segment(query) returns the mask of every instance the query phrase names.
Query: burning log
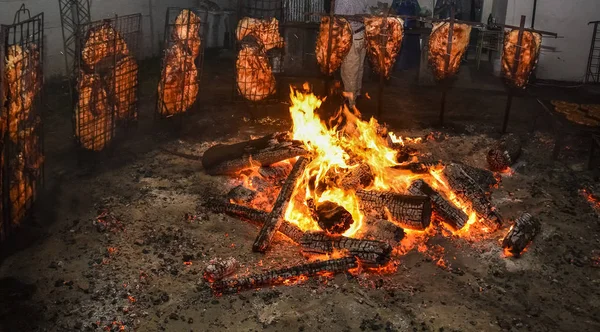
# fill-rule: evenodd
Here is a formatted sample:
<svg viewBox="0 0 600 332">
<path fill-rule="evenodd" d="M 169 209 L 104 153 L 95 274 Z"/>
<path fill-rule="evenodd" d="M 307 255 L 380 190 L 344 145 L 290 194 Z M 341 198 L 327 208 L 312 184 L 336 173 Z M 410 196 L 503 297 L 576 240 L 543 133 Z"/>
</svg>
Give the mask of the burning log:
<svg viewBox="0 0 600 332">
<path fill-rule="evenodd" d="M 542 42 L 542 36 L 538 33 L 526 31 L 522 31 L 522 41 L 519 48 L 519 35 L 520 31 L 517 28 L 505 34 L 505 38 L 502 57 L 502 72 L 504 77 L 508 84 L 516 88 L 525 88 L 529 80 L 531 73 L 533 72 L 538 61 Z M 516 53 L 520 48 L 520 55 L 516 63 Z"/>
<path fill-rule="evenodd" d="M 354 221 L 352 215 L 343 207 L 333 202 L 327 201 L 315 204 L 313 199 L 307 200 L 307 204 L 310 210 L 312 218 L 316 221 L 321 229 L 331 234 L 341 234 L 350 228 Z"/>
<path fill-rule="evenodd" d="M 404 29 L 404 22 L 401 18 L 390 17 L 386 18 L 380 17 L 372 17 L 364 19 L 365 29 L 365 36 L 367 43 L 367 50 L 368 57 L 372 66 L 376 72 L 383 75 L 384 77 L 389 78 L 391 68 L 393 67 L 402 44 Z"/>
<path fill-rule="evenodd" d="M 488 189 L 497 185 L 498 185 L 498 181 L 494 175 L 494 173 L 488 170 L 470 166 L 461 163 L 457 163 L 462 167 L 464 171 L 484 189 Z"/>
<path fill-rule="evenodd" d="M 317 39 L 316 52 L 317 61 L 323 74 L 327 75 L 331 75 L 340 68 L 343 60 L 350 50 L 353 40 L 353 35 L 351 25 L 346 19 L 338 17 L 333 17 L 333 23 L 330 23 L 330 17 L 322 17 L 319 32 Z"/>
<path fill-rule="evenodd" d="M 217 258 L 210 260 L 207 266 L 203 275 L 204 279 L 210 282 L 221 280 L 226 277 L 233 274 L 237 269 L 239 265 L 236 259 L 232 257 L 225 259 Z"/>
<path fill-rule="evenodd" d="M 290 140 L 288 132 L 272 134 L 259 139 L 242 142 L 230 145 L 219 144 L 208 149 L 204 154 L 202 158 L 202 164 L 209 175 L 219 175 L 234 174 L 238 171 L 256 166 L 267 166 L 276 163 L 280 161 L 308 154 L 301 142 Z"/>
<path fill-rule="evenodd" d="M 347 251 L 352 255 L 359 259 L 361 262 L 371 266 L 378 266 L 383 265 L 389 261 L 392 249 L 389 244 L 381 241 L 349 238 L 339 235 L 330 235 L 324 232 L 307 232 L 302 238 L 300 242 L 303 251 L 307 252 L 323 254 L 330 254 L 339 251 Z"/>
<path fill-rule="evenodd" d="M 427 196 L 431 199 L 435 216 L 438 222 L 443 222 L 449 226 L 455 231 L 462 229 L 468 220 L 468 215 L 455 206 L 436 191 L 423 180 L 416 180 L 411 185 L 408 190 L 413 195 Z"/>
<path fill-rule="evenodd" d="M 262 226 L 269 219 L 269 213 L 240 205 L 213 200 L 206 203 L 206 206 L 216 213 L 224 213 Z M 296 243 L 299 243 L 304 233 L 303 231 L 293 224 L 284 220 L 279 227 L 278 231 Z"/>
<path fill-rule="evenodd" d="M 238 185 L 229 191 L 227 198 L 231 201 L 238 204 L 247 204 L 251 202 L 256 197 L 257 193 L 256 191 L 247 188 L 242 185 Z"/>
<path fill-rule="evenodd" d="M 444 168 L 443 173 L 450 187 L 462 201 L 470 202 L 477 214 L 484 219 L 484 224 L 492 230 L 496 230 L 502 223 L 502 220 L 499 214 L 488 199 L 485 192 L 464 170 L 459 164 L 450 164 Z"/>
<path fill-rule="evenodd" d="M 267 166 L 263 166 L 259 168 L 258 173 L 264 178 L 275 182 L 281 179 L 284 179 L 288 177 L 290 172 L 292 168 L 291 164 L 287 163 L 278 163 L 278 164 Z"/>
<path fill-rule="evenodd" d="M 395 193 L 358 190 L 356 194 L 360 201 L 362 208 L 366 210 L 374 210 L 383 218 L 390 216 L 403 227 L 415 230 L 424 230 L 429 226 L 431 217 L 432 208 L 430 198 L 426 196 L 408 196 Z"/>
<path fill-rule="evenodd" d="M 358 263 L 356 257 L 344 257 L 344 258 L 328 260 L 295 266 L 271 271 L 261 274 L 256 274 L 240 278 L 217 281 L 211 285 L 212 289 L 217 293 L 235 293 L 240 291 L 258 288 L 265 286 L 272 286 L 297 282 L 305 278 L 312 277 L 324 273 L 340 273 L 358 267 Z"/>
<path fill-rule="evenodd" d="M 541 230 L 541 223 L 529 213 L 524 213 L 521 217 L 517 219 L 506 236 L 503 238 L 502 247 L 516 257 L 519 257 L 522 252 L 527 246 Z"/>
<path fill-rule="evenodd" d="M 434 23 L 429 42 L 429 64 L 433 71 L 435 78 L 439 81 L 454 76 L 459 70 L 461 61 L 469 43 L 471 30 L 471 26 L 464 24 L 453 23 L 453 29 L 451 51 L 448 55 L 448 43 L 450 28 L 450 23 L 446 22 Z M 448 69 L 446 67 L 446 56 L 450 56 Z"/>
<path fill-rule="evenodd" d="M 519 139 L 514 134 L 509 134 L 504 137 L 498 142 L 495 145 L 488 153 L 487 160 L 490 170 L 499 172 L 504 171 L 510 167 L 519 157 L 521 153 L 521 143 Z"/>
<path fill-rule="evenodd" d="M 417 162 L 398 165 L 391 168 L 403 170 L 408 170 L 416 174 L 426 174 L 435 169 L 443 167 L 443 163 L 438 161 L 433 162 Z"/>
<path fill-rule="evenodd" d="M 398 245 L 405 235 L 404 229 L 391 222 L 386 220 L 378 219 L 368 218 L 365 223 L 364 228 L 365 229 L 361 235 L 361 239 L 373 240 L 377 240 L 385 242 L 392 246 Z"/>
<path fill-rule="evenodd" d="M 360 189 L 365 188 L 372 184 L 374 180 L 374 176 L 369 165 L 365 163 L 362 163 L 356 167 L 343 177 L 341 181 L 340 186 L 343 190 Z"/>
<path fill-rule="evenodd" d="M 304 170 L 310 161 L 304 157 L 300 157 L 295 164 L 291 172 L 283 186 L 279 194 L 272 210 L 268 218 L 263 225 L 253 245 L 253 250 L 257 252 L 265 252 L 270 244 L 275 233 L 279 228 L 283 221 L 283 216 L 293 193 L 298 179 L 302 175 Z"/>
</svg>

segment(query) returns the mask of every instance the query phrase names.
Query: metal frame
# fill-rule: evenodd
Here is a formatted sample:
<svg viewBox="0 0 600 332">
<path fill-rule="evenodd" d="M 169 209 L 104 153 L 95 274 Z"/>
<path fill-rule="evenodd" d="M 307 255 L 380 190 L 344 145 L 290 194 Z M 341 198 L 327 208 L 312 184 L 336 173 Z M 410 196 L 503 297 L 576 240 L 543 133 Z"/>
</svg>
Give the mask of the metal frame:
<svg viewBox="0 0 600 332">
<path fill-rule="evenodd" d="M 200 94 L 202 87 L 201 81 L 203 70 L 207 23 L 208 12 L 206 9 L 196 8 L 167 7 L 164 34 L 164 55 L 163 53 L 161 76 L 159 83 L 159 89 L 162 93 L 157 93 L 157 97 L 155 105 L 155 117 L 162 118 L 178 117 L 181 121 L 184 115 L 197 108 Z M 168 65 L 167 61 L 168 51 L 178 45 L 183 47 L 185 52 L 193 58 L 195 68 L 188 68 L 188 63 L 185 58 L 179 59 L 183 62 L 178 64 L 182 71 L 181 80 L 177 87 L 181 88 L 180 95 L 180 100 L 175 102 L 174 105 L 169 105 L 164 102 L 166 94 L 165 83 L 166 77 L 164 77 Z M 189 36 L 186 31 L 184 40 L 177 37 L 176 29 L 183 28 L 188 32 L 197 24 L 190 21 L 192 13 L 199 17 L 198 36 Z M 186 107 L 185 92 L 193 89 L 192 84 L 197 85 L 197 92 L 193 103 Z M 176 23 L 178 17 L 184 10 L 188 10 L 187 23 L 181 24 Z M 187 46 L 198 40 L 200 41 L 200 46 L 197 54 L 194 58 L 193 51 Z M 196 70 L 196 81 L 190 82 L 186 79 L 187 73 Z"/>
<path fill-rule="evenodd" d="M 3 231 L 0 237 L 5 238 L 10 235 L 14 227 L 19 225 L 30 216 L 32 208 L 44 183 L 43 129 L 41 116 L 44 106 L 43 98 L 44 20 L 44 12 L 32 17 L 29 11 L 23 4 L 15 15 L 13 25 L 0 25 L 1 46 L 0 71 L 4 84 L 6 100 L 2 106 L 2 116 L 6 125 L 3 132 L 1 166 L 2 172 L 2 211 Z M 9 68 L 4 62 L 10 54 L 12 62 Z"/>
<path fill-rule="evenodd" d="M 59 4 L 64 48 L 65 68 L 69 79 L 73 79 L 78 76 L 76 70 L 78 66 L 76 62 L 79 57 L 78 56 L 80 46 L 79 44 L 80 38 L 79 34 L 80 26 L 88 24 L 91 22 L 90 8 L 89 0 L 59 0 Z"/>
<path fill-rule="evenodd" d="M 593 33 L 587 65 L 585 83 L 593 83 L 597 84 L 600 83 L 600 21 L 593 21 L 588 23 L 588 25 L 593 25 Z M 596 72 L 594 73 L 593 68 Z"/>
<path fill-rule="evenodd" d="M 74 89 L 73 110 L 73 125 L 80 158 L 84 151 L 92 152 L 111 151 L 119 134 L 119 130 L 123 129 L 127 132 L 132 125 L 137 123 L 139 95 L 138 86 L 138 61 L 142 14 L 136 13 L 92 22 L 80 25 L 78 29 L 79 40 L 76 44 L 81 45 L 77 54 L 77 89 Z M 82 88 L 86 89 L 86 97 L 81 98 Z"/>
</svg>

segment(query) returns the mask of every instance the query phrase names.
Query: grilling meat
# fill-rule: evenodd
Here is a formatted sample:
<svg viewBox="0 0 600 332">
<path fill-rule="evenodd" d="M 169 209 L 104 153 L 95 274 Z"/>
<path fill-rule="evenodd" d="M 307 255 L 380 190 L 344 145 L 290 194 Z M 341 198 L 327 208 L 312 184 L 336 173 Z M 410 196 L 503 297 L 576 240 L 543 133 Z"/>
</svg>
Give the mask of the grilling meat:
<svg viewBox="0 0 600 332">
<path fill-rule="evenodd" d="M 321 21 L 319 35 L 318 33 L 316 48 L 316 54 L 317 60 L 320 66 L 321 72 L 327 75 L 331 75 L 340 68 L 343 60 L 348 53 L 352 44 L 353 34 L 350 24 L 346 19 L 338 17 L 334 17 L 331 34 L 331 47 L 329 51 L 329 44 L 330 17 L 323 17 Z M 328 50 L 330 53 L 329 64 L 327 60 Z"/>
<path fill-rule="evenodd" d="M 185 9 L 180 12 L 175 21 L 175 27 L 173 31 L 173 39 L 185 46 L 194 59 L 197 58 L 200 53 L 201 40 L 200 37 L 200 31 L 201 19 L 193 12 L 187 9 Z"/>
<path fill-rule="evenodd" d="M 251 37 L 246 37 L 243 42 L 236 61 L 236 71 L 237 75 L 236 79 L 239 92 L 246 99 L 252 101 L 261 101 L 276 92 L 276 81 L 274 76 L 264 48 L 262 46 L 259 41 Z"/>
<path fill-rule="evenodd" d="M 448 22 L 440 22 L 434 24 L 429 43 L 429 65 L 432 69 L 435 78 L 439 81 L 454 76 L 459 70 L 461 61 L 469 43 L 470 38 L 471 26 L 464 24 L 460 24 L 454 23 L 452 41 L 452 45 L 448 69 L 446 71 L 446 58 L 450 25 Z"/>
<path fill-rule="evenodd" d="M 10 185 L 11 220 L 12 225 L 16 225 L 20 224 L 27 210 L 26 208 L 33 196 L 34 189 L 32 185 L 36 185 L 30 181 L 25 171 L 22 160 L 16 162 L 17 164 L 12 174 Z"/>
<path fill-rule="evenodd" d="M 88 74 L 81 72 L 78 85 L 79 98 L 76 110 L 76 135 L 80 143 L 81 147 L 88 150 L 99 151 L 103 150 L 111 141 L 114 133 L 114 124 L 108 99 L 107 92 L 97 74 Z"/>
<path fill-rule="evenodd" d="M 137 100 L 136 94 L 138 83 L 138 66 L 134 58 L 128 55 L 117 62 L 114 73 L 112 71 L 108 77 L 108 90 L 112 92 L 111 95 L 114 96 L 114 106 L 116 119 L 120 119 L 135 118 L 136 116 L 134 107 Z"/>
<path fill-rule="evenodd" d="M 403 34 L 403 19 L 390 17 L 385 22 L 383 17 L 372 17 L 364 19 L 365 29 L 365 35 L 367 43 L 367 51 L 368 57 L 372 66 L 377 73 L 382 74 L 388 79 L 402 44 Z"/>
<path fill-rule="evenodd" d="M 92 71 L 96 65 L 105 58 L 117 54 L 128 55 L 129 51 L 125 42 L 117 31 L 109 24 L 106 23 L 98 27 L 93 28 L 89 30 L 87 36 L 82 53 L 82 58 L 85 63 Z"/>
<path fill-rule="evenodd" d="M 540 52 L 542 37 L 540 34 L 527 31 L 523 31 L 522 44 L 519 61 L 513 75 L 515 59 L 517 50 L 519 31 L 518 29 L 514 29 L 505 34 L 504 45 L 502 57 L 502 70 L 504 78 L 508 84 L 516 88 L 525 88 L 534 69 L 537 64 Z"/>
<path fill-rule="evenodd" d="M 161 79 L 158 86 L 159 100 L 162 116 L 168 116 L 185 112 L 193 105 L 196 100 L 199 88 L 198 81 L 198 74 L 194 59 L 180 44 L 175 44 L 166 51 Z"/>
<path fill-rule="evenodd" d="M 239 43 L 247 36 L 253 36 L 262 43 L 266 51 L 275 48 L 281 48 L 284 44 L 284 40 L 281 36 L 279 30 L 279 21 L 275 18 L 271 18 L 271 20 L 264 20 L 246 17 L 244 17 L 239 22 L 236 31 L 236 36 Z"/>
</svg>

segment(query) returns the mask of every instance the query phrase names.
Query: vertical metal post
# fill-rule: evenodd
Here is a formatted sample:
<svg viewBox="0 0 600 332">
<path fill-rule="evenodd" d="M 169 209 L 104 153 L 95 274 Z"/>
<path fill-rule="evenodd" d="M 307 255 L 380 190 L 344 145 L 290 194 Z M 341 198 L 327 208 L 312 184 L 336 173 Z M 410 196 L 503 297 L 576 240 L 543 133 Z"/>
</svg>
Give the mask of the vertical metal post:
<svg viewBox="0 0 600 332">
<path fill-rule="evenodd" d="M 378 91 L 378 97 L 377 114 L 380 119 L 382 115 L 383 103 L 383 96 L 385 80 L 385 74 L 384 69 L 385 59 L 387 51 L 387 47 L 388 37 L 386 29 L 387 29 L 387 19 L 389 12 L 391 8 L 384 14 L 380 28 L 380 48 L 382 51 L 379 56 L 380 77 Z M 364 70 L 364 68 L 360 68 L 359 70 Z"/>
<path fill-rule="evenodd" d="M 519 31 L 517 45 L 515 45 L 516 49 L 515 57 L 511 69 L 513 80 L 517 72 L 520 61 L 522 49 L 522 43 L 523 39 L 526 16 L 522 14 L 521 18 Z M 513 93 L 513 89 L 509 87 L 509 94 L 505 111 L 504 122 L 503 121 L 502 133 L 506 133 L 512 104 Z"/>
<path fill-rule="evenodd" d="M 598 26 L 600 22 L 595 22 L 594 25 L 594 29 L 591 43 L 586 72 L 585 83 L 587 84 L 589 81 L 590 76 L 592 76 L 593 81 L 597 83 L 600 77 L 594 77 L 594 75 L 591 69 L 592 63 L 594 56 L 594 52 L 596 49 L 595 44 L 596 46 L 596 41 L 598 30 Z M 598 70 L 600 70 L 600 59 L 598 59 L 599 61 L 598 66 Z M 588 25 L 593 23 L 591 21 Z"/>
<path fill-rule="evenodd" d="M 449 22 L 449 29 L 447 45 L 447 53 L 445 57 L 444 72 L 447 73 L 449 69 L 453 40 L 453 35 L 454 21 L 455 11 L 454 7 L 451 7 L 451 14 Z M 448 82 L 444 82 L 440 114 L 440 125 L 443 126 L 444 124 L 444 117 L 446 100 L 446 96 L 448 88 Z M 448 80 L 445 77 L 444 81 Z"/>
<path fill-rule="evenodd" d="M 331 63 L 330 62 L 331 58 L 332 38 L 332 32 L 334 20 L 334 15 L 336 2 L 335 0 L 331 0 L 331 3 L 329 17 L 329 29 L 328 44 L 326 64 L 327 74 L 326 82 L 325 87 L 326 93 L 328 94 L 330 90 L 331 80 L 332 82 L 331 76 L 329 75 Z M 353 38 L 353 35 L 350 37 Z"/>
</svg>

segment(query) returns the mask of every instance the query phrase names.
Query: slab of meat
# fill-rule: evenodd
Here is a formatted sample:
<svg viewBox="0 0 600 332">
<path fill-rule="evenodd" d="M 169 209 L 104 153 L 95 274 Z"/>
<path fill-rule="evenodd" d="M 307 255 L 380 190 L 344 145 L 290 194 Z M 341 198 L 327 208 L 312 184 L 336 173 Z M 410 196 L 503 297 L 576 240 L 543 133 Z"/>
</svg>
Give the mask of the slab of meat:
<svg viewBox="0 0 600 332">
<path fill-rule="evenodd" d="M 137 100 L 138 74 L 138 66 L 134 58 L 128 55 L 117 62 L 114 72 L 111 72 L 108 78 L 108 90 L 112 92 L 111 94 L 114 98 L 115 118 L 120 119 L 135 118 L 136 115 L 134 107 Z"/>
<path fill-rule="evenodd" d="M 340 68 L 343 60 L 348 53 L 352 44 L 353 38 L 352 30 L 349 22 L 345 18 L 334 17 L 331 35 L 331 43 L 329 65 L 327 59 L 327 58 L 330 41 L 329 42 L 330 17 L 323 17 L 321 21 L 319 35 L 318 33 L 316 48 L 316 55 L 322 74 L 331 75 Z"/>
<path fill-rule="evenodd" d="M 242 45 L 237 57 L 236 66 L 236 80 L 239 92 L 246 99 L 252 101 L 261 101 L 276 92 L 276 81 L 270 64 L 266 55 L 265 50 L 258 41 L 251 37 L 246 37 L 245 41 Z"/>
<path fill-rule="evenodd" d="M 448 69 L 446 71 L 446 58 L 450 23 L 446 22 L 435 23 L 430 36 L 429 45 L 429 65 L 433 71 L 434 77 L 439 81 L 454 76 L 459 70 L 461 60 L 468 46 L 470 38 L 471 26 L 464 24 L 459 24 L 455 23 L 453 27 L 452 45 Z"/>
<path fill-rule="evenodd" d="M 10 187 L 11 223 L 14 225 L 19 225 L 25 216 L 26 212 L 28 211 L 27 206 L 32 203 L 35 183 L 29 180 L 29 178 L 26 173 L 22 161 L 16 161 L 15 168 L 11 176 Z"/>
<path fill-rule="evenodd" d="M 383 74 L 388 79 L 402 44 L 403 34 L 403 27 L 404 23 L 402 19 L 393 17 L 387 18 L 385 23 L 383 17 L 373 17 L 364 19 L 365 29 L 365 35 L 367 43 L 367 52 L 369 60 L 376 73 Z"/>
<path fill-rule="evenodd" d="M 266 51 L 275 48 L 282 48 L 284 44 L 284 40 L 281 36 L 279 30 L 279 21 L 275 18 L 271 18 L 270 20 L 266 20 L 244 17 L 238 23 L 236 30 L 236 37 L 239 43 L 247 36 L 253 36 L 262 43 Z"/>
<path fill-rule="evenodd" d="M 81 73 L 79 78 L 78 87 L 79 98 L 76 111 L 76 134 L 82 148 L 95 151 L 101 151 L 109 144 L 113 137 L 114 131 L 114 122 L 112 118 L 111 109 L 109 105 L 108 94 L 98 75 L 92 74 Z"/>
<path fill-rule="evenodd" d="M 200 53 L 201 40 L 200 35 L 200 29 L 201 21 L 200 17 L 193 12 L 184 8 L 176 18 L 173 33 L 173 39 L 185 46 L 194 59 L 197 58 Z"/>
<path fill-rule="evenodd" d="M 181 44 L 175 44 L 166 51 L 161 78 L 158 88 L 160 112 L 164 116 L 169 116 L 184 112 L 192 106 L 196 100 L 199 88 L 198 81 L 198 74 L 194 59 L 185 49 Z"/>
<path fill-rule="evenodd" d="M 93 28 L 88 31 L 85 43 L 82 52 L 82 59 L 89 68 L 93 70 L 96 65 L 105 58 L 117 54 L 126 55 L 130 54 L 128 48 L 125 42 L 120 35 L 110 24 L 106 23 L 98 27 Z"/>
<path fill-rule="evenodd" d="M 520 58 L 515 72 L 513 76 L 513 68 L 517 50 L 519 30 L 513 29 L 505 34 L 504 47 L 502 57 L 502 69 L 503 75 L 507 83 L 512 86 L 518 88 L 525 88 L 534 69 L 537 64 L 540 52 L 542 37 L 540 34 L 527 31 L 523 31 Z"/>
</svg>

